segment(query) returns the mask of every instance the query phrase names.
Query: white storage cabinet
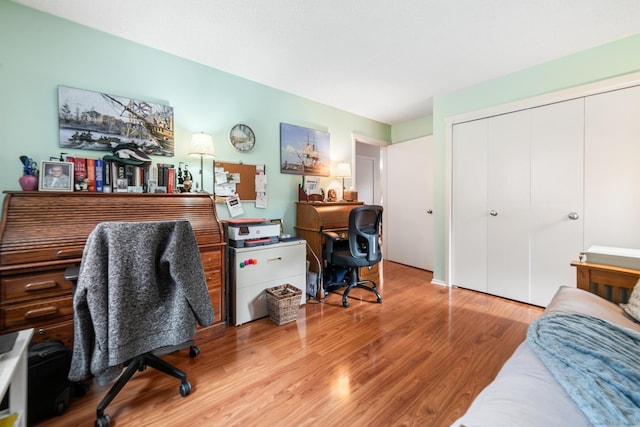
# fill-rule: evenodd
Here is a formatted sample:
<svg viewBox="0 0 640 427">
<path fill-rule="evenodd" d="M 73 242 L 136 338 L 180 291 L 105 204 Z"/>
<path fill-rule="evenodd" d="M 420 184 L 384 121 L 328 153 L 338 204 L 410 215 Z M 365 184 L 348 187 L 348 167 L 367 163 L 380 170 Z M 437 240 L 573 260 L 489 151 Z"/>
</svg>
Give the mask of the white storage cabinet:
<svg viewBox="0 0 640 427">
<path fill-rule="evenodd" d="M 285 284 L 289 284 L 303 291 L 302 292 L 300 303 L 305 305 L 306 299 L 306 240 L 296 240 L 295 241 L 285 242 L 248 248 L 230 248 L 230 305 L 232 322 L 236 326 L 269 315 L 265 289 Z"/>
</svg>

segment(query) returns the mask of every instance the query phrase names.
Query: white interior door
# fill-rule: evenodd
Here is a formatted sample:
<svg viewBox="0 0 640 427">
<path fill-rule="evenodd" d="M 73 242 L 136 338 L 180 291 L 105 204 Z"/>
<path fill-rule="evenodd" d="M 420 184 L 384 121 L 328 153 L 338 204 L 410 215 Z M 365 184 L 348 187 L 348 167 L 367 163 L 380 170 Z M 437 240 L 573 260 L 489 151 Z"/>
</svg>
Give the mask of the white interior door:
<svg viewBox="0 0 640 427">
<path fill-rule="evenodd" d="M 379 170 L 377 163 L 377 159 L 368 156 L 358 155 L 356 157 L 356 178 L 358 193 L 358 200 L 370 205 L 374 204 L 375 198 L 374 191 L 375 175 L 377 170 Z"/>
<path fill-rule="evenodd" d="M 633 248 L 640 248 L 640 86 L 628 88 L 587 97 L 585 103 L 585 250 L 594 245 Z"/>
<path fill-rule="evenodd" d="M 433 137 L 429 136 L 387 146 L 387 189 L 385 202 L 386 220 L 384 227 L 387 252 L 385 257 L 389 260 L 427 270 L 433 270 Z"/>
<path fill-rule="evenodd" d="M 489 293 L 524 302 L 529 301 L 529 232 L 530 182 L 530 112 L 526 110 L 489 118 L 488 127 L 488 185 L 487 249 L 488 257 L 487 284 Z"/>
<path fill-rule="evenodd" d="M 452 210 L 451 284 L 473 290 L 487 292 L 487 173 L 488 118 L 453 125 Z"/>
<path fill-rule="evenodd" d="M 546 307 L 561 285 L 575 286 L 575 269 L 569 265 L 572 260 L 577 260 L 583 244 L 583 228 L 584 216 L 583 212 L 584 124 L 584 98 L 531 109 L 531 271 L 530 275 L 531 289 L 530 303 Z"/>
</svg>

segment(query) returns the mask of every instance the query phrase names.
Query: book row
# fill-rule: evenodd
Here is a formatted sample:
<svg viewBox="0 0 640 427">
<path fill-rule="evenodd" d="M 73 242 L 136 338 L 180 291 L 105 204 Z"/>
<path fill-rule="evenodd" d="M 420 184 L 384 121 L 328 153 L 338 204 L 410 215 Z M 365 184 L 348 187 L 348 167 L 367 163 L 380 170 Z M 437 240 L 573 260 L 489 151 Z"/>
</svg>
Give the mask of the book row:
<svg viewBox="0 0 640 427">
<path fill-rule="evenodd" d="M 170 192 L 181 191 L 177 182 L 176 171 L 174 165 L 170 164 L 159 163 L 152 167 L 151 163 L 138 165 L 110 160 L 84 158 L 67 156 L 67 161 L 74 163 L 74 191 L 105 192 Z"/>
</svg>

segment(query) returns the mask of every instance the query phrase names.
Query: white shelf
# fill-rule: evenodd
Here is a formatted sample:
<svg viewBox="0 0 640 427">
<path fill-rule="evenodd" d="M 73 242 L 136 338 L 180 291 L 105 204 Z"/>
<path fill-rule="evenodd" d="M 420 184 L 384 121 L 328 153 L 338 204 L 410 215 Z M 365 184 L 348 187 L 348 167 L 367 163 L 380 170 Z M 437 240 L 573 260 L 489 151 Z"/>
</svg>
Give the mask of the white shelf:
<svg viewBox="0 0 640 427">
<path fill-rule="evenodd" d="M 20 331 L 13 348 L 10 352 L 0 355 L 0 401 L 3 397 L 11 384 L 9 399 L 9 409 L 6 413 L 19 413 L 16 426 L 26 426 L 27 400 L 27 351 L 34 329 L 29 329 Z"/>
</svg>

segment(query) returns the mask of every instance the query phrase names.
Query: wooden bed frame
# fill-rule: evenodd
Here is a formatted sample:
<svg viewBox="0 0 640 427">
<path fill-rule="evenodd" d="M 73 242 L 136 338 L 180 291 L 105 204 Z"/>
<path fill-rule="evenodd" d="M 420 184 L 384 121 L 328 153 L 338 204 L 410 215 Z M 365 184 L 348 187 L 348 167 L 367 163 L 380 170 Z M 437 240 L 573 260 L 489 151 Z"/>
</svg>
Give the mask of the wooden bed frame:
<svg viewBox="0 0 640 427">
<path fill-rule="evenodd" d="M 612 302 L 618 304 L 627 302 L 634 288 L 640 277 L 640 270 L 636 270 L 608 265 L 595 264 L 574 261 L 570 263 L 577 268 L 577 287 L 595 294 Z"/>
</svg>

